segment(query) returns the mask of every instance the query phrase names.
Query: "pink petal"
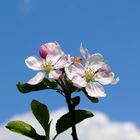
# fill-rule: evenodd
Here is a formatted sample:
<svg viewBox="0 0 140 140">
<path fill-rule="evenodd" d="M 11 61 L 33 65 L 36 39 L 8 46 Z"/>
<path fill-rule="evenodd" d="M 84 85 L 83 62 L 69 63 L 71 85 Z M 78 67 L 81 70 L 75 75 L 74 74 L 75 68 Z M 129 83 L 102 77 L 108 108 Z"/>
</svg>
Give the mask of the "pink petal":
<svg viewBox="0 0 140 140">
<path fill-rule="evenodd" d="M 54 66 L 54 69 L 59 69 L 64 68 L 66 63 L 67 63 L 68 59 L 68 56 L 67 55 L 63 55 L 56 63 Z"/>
<path fill-rule="evenodd" d="M 44 60 L 49 52 L 49 50 L 47 44 L 45 44 L 41 45 L 41 47 L 39 49 L 40 56 L 41 56 Z"/>
<path fill-rule="evenodd" d="M 90 56 L 90 53 L 89 55 L 88 50 L 83 48 L 82 44 L 81 42 L 80 51 L 80 52 L 85 59 L 88 60 Z"/>
<path fill-rule="evenodd" d="M 95 80 L 99 82 L 104 85 L 111 84 L 114 79 L 114 73 L 111 72 L 108 76 L 109 77 L 105 77 L 100 74 L 102 73 L 98 73 L 95 78 Z"/>
<path fill-rule="evenodd" d="M 61 48 L 59 44 L 56 42 L 51 42 L 46 44 L 48 47 L 50 53 L 54 55 L 61 54 L 61 55 L 64 54 L 64 53 Z"/>
<path fill-rule="evenodd" d="M 117 77 L 117 79 L 115 79 L 115 76 L 113 72 L 111 72 L 111 70 L 108 65 L 105 64 L 103 65 L 102 66 L 98 71 L 99 71 L 95 76 L 95 80 L 99 82 L 104 85 L 111 84 L 115 84 L 119 81 Z"/>
<path fill-rule="evenodd" d="M 112 84 L 117 84 L 120 80 L 118 76 L 115 80 L 115 77 L 111 83 Z"/>
<path fill-rule="evenodd" d="M 85 69 L 83 65 L 79 63 L 76 63 L 72 64 L 67 67 L 65 67 L 65 72 L 67 76 L 70 80 L 75 76 L 77 75 L 84 76 L 85 74 Z"/>
<path fill-rule="evenodd" d="M 62 75 L 62 71 L 58 70 L 54 70 L 50 72 L 49 75 L 50 80 L 51 79 L 58 80 L 61 75 Z"/>
<path fill-rule="evenodd" d="M 60 59 L 62 55 L 59 54 L 55 55 L 54 55 L 50 53 L 46 56 L 46 64 L 47 64 L 51 62 L 51 65 L 55 65 L 59 59 Z"/>
<path fill-rule="evenodd" d="M 42 63 L 43 65 L 44 61 L 42 58 L 39 58 L 35 56 L 32 56 L 28 57 L 26 60 L 25 58 L 25 63 L 27 66 L 29 68 L 33 70 L 43 70 Z"/>
<path fill-rule="evenodd" d="M 86 65 L 91 65 L 89 66 L 95 65 L 99 65 L 104 64 L 104 60 L 103 56 L 99 53 L 98 53 L 91 55 L 88 60 Z"/>
<path fill-rule="evenodd" d="M 75 76 L 74 78 L 73 76 L 72 82 L 74 86 L 81 88 L 82 87 L 86 87 L 87 83 L 84 78 L 83 78 L 79 76 Z"/>
<path fill-rule="evenodd" d="M 87 92 L 89 96 L 97 98 L 101 97 L 105 97 L 106 95 L 102 85 L 96 82 L 92 83 L 94 82 L 91 82 L 87 84 L 86 89 Z"/>
<path fill-rule="evenodd" d="M 35 85 L 39 83 L 44 79 L 45 75 L 46 74 L 42 72 L 38 72 L 34 77 L 27 82 L 27 83 L 31 85 Z"/>
</svg>

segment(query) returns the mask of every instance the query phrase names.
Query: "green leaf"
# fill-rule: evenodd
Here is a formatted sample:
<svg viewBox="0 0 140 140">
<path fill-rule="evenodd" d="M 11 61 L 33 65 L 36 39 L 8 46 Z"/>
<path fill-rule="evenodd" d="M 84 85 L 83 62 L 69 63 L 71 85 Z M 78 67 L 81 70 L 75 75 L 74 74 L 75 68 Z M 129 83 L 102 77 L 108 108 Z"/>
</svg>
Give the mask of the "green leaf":
<svg viewBox="0 0 140 140">
<path fill-rule="evenodd" d="M 85 94 L 88 99 L 93 103 L 98 103 L 99 101 L 99 99 L 94 97 L 89 96 L 86 91 L 84 87 L 82 90 Z"/>
<path fill-rule="evenodd" d="M 57 87 L 57 83 L 53 81 L 51 81 L 46 78 L 44 78 L 43 81 L 38 84 L 34 85 L 31 85 L 27 83 L 23 84 L 19 82 L 17 83 L 17 87 L 20 92 L 23 93 L 28 93 L 34 91 L 42 90 L 47 89 L 56 89 Z"/>
<path fill-rule="evenodd" d="M 12 131 L 18 133 L 19 133 L 26 136 L 36 140 L 45 140 L 45 136 L 41 136 L 37 134 L 35 129 L 29 124 L 26 123 L 22 121 L 13 121 L 9 122 L 6 126 L 6 128 L 7 128 Z"/>
<path fill-rule="evenodd" d="M 63 132 L 67 130 L 67 129 L 71 127 L 71 118 L 70 120 L 71 117 L 69 113 L 66 114 L 65 114 L 60 118 L 59 118 L 56 124 L 56 128 L 57 134 L 58 135 Z M 75 110 L 75 124 L 79 123 L 84 120 L 88 118 L 93 117 L 93 113 L 85 110 Z"/>
<path fill-rule="evenodd" d="M 44 129 L 46 134 L 46 138 L 47 136 L 49 140 L 49 134 L 50 126 L 51 122 L 49 122 L 49 113 L 48 109 L 46 105 L 39 102 L 40 101 L 33 100 L 31 103 L 31 108 L 34 115 L 38 121 Z"/>
<path fill-rule="evenodd" d="M 80 102 L 80 98 L 81 97 L 77 96 L 73 98 L 72 97 L 72 102 L 74 106 L 77 106 Z"/>
</svg>

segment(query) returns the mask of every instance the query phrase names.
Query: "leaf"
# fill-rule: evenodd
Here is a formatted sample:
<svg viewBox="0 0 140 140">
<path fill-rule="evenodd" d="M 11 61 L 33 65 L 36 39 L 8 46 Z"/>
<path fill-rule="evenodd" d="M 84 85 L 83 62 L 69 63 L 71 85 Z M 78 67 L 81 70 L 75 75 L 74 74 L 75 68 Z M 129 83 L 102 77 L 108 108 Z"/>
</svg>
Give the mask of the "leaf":
<svg viewBox="0 0 140 140">
<path fill-rule="evenodd" d="M 99 101 L 99 99 L 94 97 L 89 96 L 84 88 L 82 90 L 85 94 L 88 99 L 93 103 L 98 103 Z"/>
<path fill-rule="evenodd" d="M 12 131 L 18 133 L 19 133 L 26 136 L 36 140 L 45 140 L 45 136 L 41 136 L 37 134 L 35 129 L 29 124 L 26 123 L 22 121 L 13 121 L 9 122 L 6 126 L 6 128 L 7 128 Z"/>
<path fill-rule="evenodd" d="M 23 93 L 28 93 L 34 91 L 42 90 L 47 89 L 56 89 L 57 87 L 57 83 L 53 81 L 51 81 L 46 78 L 44 78 L 43 81 L 35 85 L 31 85 L 27 83 L 23 84 L 19 82 L 17 83 L 17 87 L 20 92 Z"/>
<path fill-rule="evenodd" d="M 51 122 L 49 122 L 49 113 L 48 109 L 46 105 L 39 102 L 40 101 L 33 100 L 31 103 L 31 108 L 34 115 L 38 121 L 44 129 L 47 137 L 49 138 L 49 131 Z"/>
<path fill-rule="evenodd" d="M 71 117 L 69 113 L 66 114 L 65 114 L 60 118 L 59 118 L 56 124 L 56 128 L 57 134 L 58 135 L 63 132 L 67 130 L 67 129 L 71 127 L 71 121 L 70 117 Z M 79 123 L 84 120 L 88 118 L 93 117 L 93 113 L 85 110 L 75 110 L 75 124 Z"/>
<path fill-rule="evenodd" d="M 80 98 L 81 97 L 77 96 L 73 98 L 72 97 L 72 102 L 74 106 L 77 106 L 80 102 Z"/>
</svg>

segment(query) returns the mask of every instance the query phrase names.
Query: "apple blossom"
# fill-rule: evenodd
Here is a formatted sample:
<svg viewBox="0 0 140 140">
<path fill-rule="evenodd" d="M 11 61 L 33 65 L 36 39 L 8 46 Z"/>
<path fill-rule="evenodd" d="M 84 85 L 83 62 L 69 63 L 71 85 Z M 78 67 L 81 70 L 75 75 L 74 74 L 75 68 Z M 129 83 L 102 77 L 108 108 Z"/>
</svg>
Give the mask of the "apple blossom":
<svg viewBox="0 0 140 140">
<path fill-rule="evenodd" d="M 65 54 L 57 42 L 52 42 L 41 45 L 39 49 L 40 57 L 35 56 L 31 56 L 24 60 L 27 67 L 35 71 L 39 71 L 34 77 L 24 84 L 20 82 L 17 83 L 17 87 L 20 92 L 24 93 L 28 93 L 34 91 L 42 90 L 47 89 L 52 89 L 57 91 L 61 95 L 65 98 L 67 105 L 68 109 L 68 113 L 65 114 L 58 119 L 56 123 L 56 135 L 52 138 L 55 140 L 57 136 L 71 127 L 72 131 L 71 135 L 74 140 L 78 140 L 76 129 L 76 124 L 86 119 L 94 116 L 93 113 L 86 110 L 76 109 L 77 105 L 79 105 L 80 101 L 80 96 L 73 96 L 72 93 L 75 92 L 83 91 L 89 100 L 94 103 L 98 103 L 98 98 L 106 96 L 105 90 L 102 85 L 115 84 L 119 81 L 119 78 L 115 78 L 115 74 L 111 71 L 110 67 L 106 64 L 103 57 L 100 53 L 90 54 L 87 49 L 84 49 L 81 43 L 80 51 L 85 60 L 79 57 L 75 57 Z M 40 140 L 50 140 L 50 127 L 52 119 L 50 120 L 49 116 L 49 112 L 47 106 L 43 104 L 36 100 L 32 100 L 31 107 L 33 114 L 40 124 L 45 131 L 45 135 L 41 135 L 37 133 L 35 129 L 29 124 L 25 122 L 21 121 L 13 121 L 9 122 L 6 126 L 9 130 L 22 134 L 33 139 Z M 47 74 L 48 78 L 44 78 Z"/>
<path fill-rule="evenodd" d="M 80 50 L 82 54 L 86 60 L 86 62 L 85 66 L 80 63 L 76 62 L 72 63 L 67 67 L 65 67 L 65 71 L 68 78 L 70 79 L 74 86 L 78 87 L 79 88 L 85 88 L 86 91 L 89 96 L 99 98 L 97 97 L 102 97 L 106 96 L 103 86 L 101 84 L 105 85 L 110 84 L 115 84 L 119 80 L 118 78 L 116 79 L 114 78 L 114 74 L 109 67 L 104 61 L 104 60 L 103 56 L 99 53 L 98 53 L 91 55 L 89 54 L 87 49 L 83 49 L 81 46 Z"/>
<path fill-rule="evenodd" d="M 46 74 L 52 79 L 59 79 L 62 73 L 61 69 L 64 68 L 64 67 L 67 62 L 68 56 L 64 54 L 64 53 L 61 49 L 58 43 L 48 43 L 46 44 L 41 46 L 40 50 L 40 54 L 42 58 L 34 56 L 32 56 L 28 57 L 25 61 L 25 63 L 29 69 L 35 70 L 39 71 L 42 70 L 42 72 L 38 72 L 33 78 L 28 81 L 28 84 L 34 85 L 40 83 L 42 81 Z"/>
</svg>

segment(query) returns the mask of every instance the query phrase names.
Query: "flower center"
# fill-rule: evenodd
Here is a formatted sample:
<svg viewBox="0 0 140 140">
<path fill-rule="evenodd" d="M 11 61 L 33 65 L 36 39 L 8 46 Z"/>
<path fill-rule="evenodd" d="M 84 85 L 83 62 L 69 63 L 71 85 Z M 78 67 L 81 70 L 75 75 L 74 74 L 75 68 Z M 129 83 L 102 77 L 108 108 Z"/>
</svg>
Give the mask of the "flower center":
<svg viewBox="0 0 140 140">
<path fill-rule="evenodd" d="M 93 81 L 94 77 L 94 76 L 96 73 L 96 72 L 93 68 L 89 68 L 85 73 L 85 79 L 88 84 L 89 82 Z"/>
<path fill-rule="evenodd" d="M 46 74 L 49 74 L 51 70 L 52 71 L 53 70 L 52 63 L 50 60 L 48 63 L 42 65 L 42 66 L 44 69 Z"/>
</svg>

